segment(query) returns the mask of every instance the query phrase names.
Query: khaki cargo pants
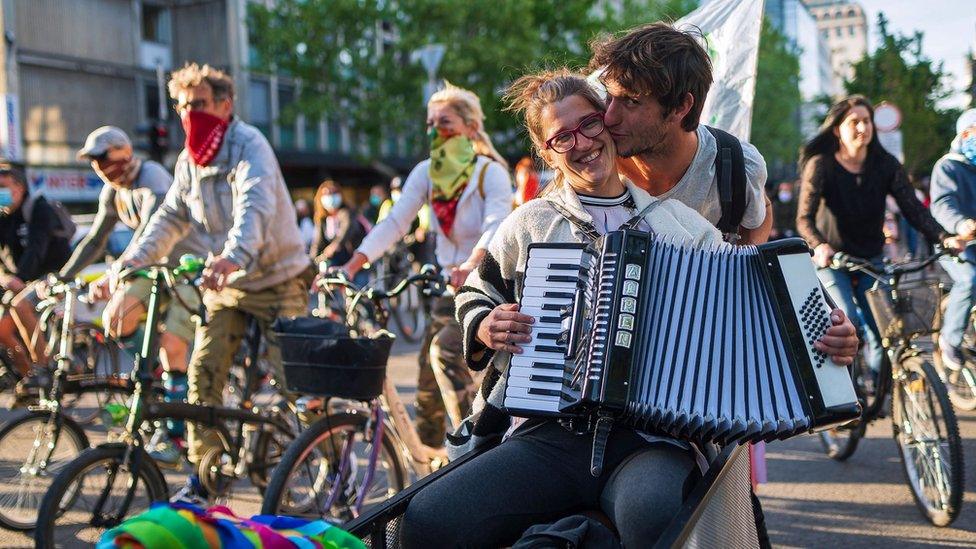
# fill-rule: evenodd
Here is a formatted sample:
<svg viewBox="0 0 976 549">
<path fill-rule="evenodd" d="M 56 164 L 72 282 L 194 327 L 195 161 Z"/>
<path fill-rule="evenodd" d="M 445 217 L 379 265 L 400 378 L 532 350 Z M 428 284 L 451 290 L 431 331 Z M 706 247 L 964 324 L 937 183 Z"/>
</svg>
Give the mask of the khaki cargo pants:
<svg viewBox="0 0 976 549">
<path fill-rule="evenodd" d="M 228 381 L 233 359 L 245 334 L 246 326 L 246 314 L 253 316 L 258 323 L 266 344 L 268 361 L 281 388 L 285 388 L 280 351 L 276 339 L 269 327 L 277 317 L 305 316 L 308 304 L 307 283 L 304 276 L 300 276 L 264 290 L 249 292 L 227 287 L 220 292 L 207 291 L 204 295 L 209 320 L 208 324 L 197 329 L 188 372 L 189 389 L 188 398 L 189 403 L 218 406 L 222 405 L 224 388 Z M 215 432 L 189 422 L 188 427 L 188 457 L 192 463 L 198 463 L 210 447 L 220 447 L 220 442 Z"/>
</svg>

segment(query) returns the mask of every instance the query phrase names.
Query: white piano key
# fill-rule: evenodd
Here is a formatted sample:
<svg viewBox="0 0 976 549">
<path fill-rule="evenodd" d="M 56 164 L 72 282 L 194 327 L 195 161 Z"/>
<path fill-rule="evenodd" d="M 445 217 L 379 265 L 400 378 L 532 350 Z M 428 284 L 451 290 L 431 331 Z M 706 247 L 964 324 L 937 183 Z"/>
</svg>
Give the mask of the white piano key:
<svg viewBox="0 0 976 549">
<path fill-rule="evenodd" d="M 510 409 L 527 411 L 546 412 L 555 413 L 560 411 L 560 398 L 534 399 L 515 397 L 510 397 L 506 396 L 504 406 Z"/>
</svg>

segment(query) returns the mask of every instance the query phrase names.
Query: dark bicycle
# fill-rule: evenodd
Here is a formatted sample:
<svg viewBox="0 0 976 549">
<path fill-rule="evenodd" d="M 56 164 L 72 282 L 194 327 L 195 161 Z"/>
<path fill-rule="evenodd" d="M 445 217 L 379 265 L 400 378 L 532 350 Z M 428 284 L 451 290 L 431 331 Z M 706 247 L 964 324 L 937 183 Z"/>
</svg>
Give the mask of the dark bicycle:
<svg viewBox="0 0 976 549">
<path fill-rule="evenodd" d="M 948 252 L 940 251 L 921 262 L 888 264 L 880 269 L 868 261 L 845 254 L 835 254 L 832 268 L 866 273 L 876 281 L 867 292 L 867 299 L 880 333 L 885 354 L 880 371 L 875 376 L 862 360 L 856 361 L 852 373 L 856 390 L 862 401 L 862 415 L 860 419 L 821 434 L 825 449 L 832 458 L 842 460 L 852 455 L 870 422 L 883 416 L 887 396 L 890 390 L 893 436 L 897 444 L 907 480 L 916 503 L 925 517 L 935 526 L 948 526 L 958 517 L 962 503 L 964 480 L 963 450 L 956 417 L 945 386 L 928 355 L 916 345 L 918 338 L 937 332 L 940 326 L 942 289 L 940 280 L 928 278 L 906 280 L 907 275 L 920 272 Z"/>
<path fill-rule="evenodd" d="M 277 406 L 261 409 L 250 399 L 255 377 L 261 375 L 257 367 L 261 335 L 256 322 L 250 321 L 247 335 L 249 352 L 245 372 L 248 379 L 243 386 L 242 407 L 220 407 L 161 401 L 153 392 L 153 366 L 158 355 L 158 327 L 161 316 L 161 294 L 182 279 L 193 279 L 202 271 L 203 262 L 186 256 L 176 269 L 155 265 L 124 272 L 120 278 L 145 277 L 152 281 L 145 334 L 131 378 L 133 390 L 120 442 L 107 443 L 86 450 L 64 467 L 51 484 L 40 505 L 35 533 L 36 547 L 45 548 L 94 543 L 104 531 L 119 524 L 127 517 L 145 511 L 151 503 L 169 499 L 169 489 L 158 466 L 146 451 L 146 439 L 153 423 L 171 419 L 182 419 L 216 430 L 221 446 L 207 453 L 196 466 L 200 481 L 212 497 L 226 497 L 233 479 L 248 478 L 260 489 L 266 486 L 266 478 L 297 431 L 290 416 Z M 205 313 L 201 304 L 200 321 L 205 322 Z"/>
</svg>

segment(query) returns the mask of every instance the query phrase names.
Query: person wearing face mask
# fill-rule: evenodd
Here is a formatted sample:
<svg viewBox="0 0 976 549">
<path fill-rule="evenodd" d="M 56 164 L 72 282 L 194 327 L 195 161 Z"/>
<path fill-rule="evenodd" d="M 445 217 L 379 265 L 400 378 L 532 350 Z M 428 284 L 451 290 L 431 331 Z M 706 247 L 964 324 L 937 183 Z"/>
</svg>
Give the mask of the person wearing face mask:
<svg viewBox="0 0 976 549">
<path fill-rule="evenodd" d="M 297 219 L 303 242 L 306 248 L 310 249 L 314 238 L 315 228 L 312 213 L 312 208 L 307 200 L 303 199 L 299 199 L 294 202 Z"/>
<path fill-rule="evenodd" d="M 370 189 L 370 193 L 369 198 L 363 209 L 362 213 L 367 220 L 374 226 L 378 221 L 380 211 L 384 203 L 390 199 L 390 194 L 386 187 L 382 184 L 375 184 Z"/>
<path fill-rule="evenodd" d="M 314 218 L 315 228 L 311 254 L 316 265 L 326 261 L 333 265 L 343 265 L 350 259 L 368 231 L 367 221 L 362 214 L 358 214 L 344 204 L 342 195 L 338 186 L 333 180 L 327 179 L 320 184 L 315 196 Z M 361 286 L 367 281 L 364 272 L 359 272 L 356 281 Z"/>
<path fill-rule="evenodd" d="M 375 226 L 342 269 L 352 278 L 367 262 L 377 260 L 406 235 L 423 206 L 429 205 L 432 213 L 431 226 L 436 235 L 435 254 L 440 267 L 447 273 L 454 288 L 461 287 L 470 272 L 478 266 L 499 224 L 511 212 L 513 196 L 506 163 L 494 148 L 483 126 L 484 115 L 478 97 L 470 91 L 449 84 L 432 95 L 427 106 L 427 124 L 431 147 L 430 156 L 413 169 L 403 185 L 402 194 L 385 218 Z M 438 448 L 443 445 L 445 434 L 444 413 L 449 414 L 454 425 L 458 425 L 470 406 L 475 390 L 471 374 L 463 360 L 460 328 L 454 317 L 454 297 L 445 297 L 435 302 L 430 330 L 435 330 L 429 354 L 430 367 L 422 366 L 418 382 L 417 423 L 422 442 Z M 442 395 L 452 401 L 443 402 Z"/>
<path fill-rule="evenodd" d="M 794 183 L 789 181 L 784 181 L 778 185 L 776 194 L 772 202 L 773 214 L 773 226 L 771 235 L 771 239 L 778 239 L 796 236 L 795 223 L 797 203 L 794 194 Z"/>
<path fill-rule="evenodd" d="M 877 373 L 884 358 L 880 335 L 866 300 L 866 292 L 875 281 L 868 275 L 829 268 L 835 253 L 842 252 L 880 265 L 883 256 L 886 197 L 892 195 L 905 218 L 932 242 L 940 242 L 948 248 L 959 248 L 958 240 L 944 230 L 917 198 L 899 161 L 883 149 L 874 130 L 872 105 L 864 96 L 852 95 L 831 106 L 818 133 L 802 148 L 800 160 L 801 188 L 796 221 L 798 232 L 814 250 L 814 261 L 819 268 L 818 276 L 833 300 L 860 328 L 865 339 L 869 366 Z"/>
<path fill-rule="evenodd" d="M 45 341 L 38 331 L 34 307 L 37 302 L 37 281 L 41 281 L 48 273 L 57 272 L 70 255 L 70 233 L 54 208 L 43 195 L 31 196 L 24 172 L 9 166 L 0 166 L 0 285 L 6 291 L 14 294 L 9 311 L 0 321 L 0 344 L 10 352 L 14 365 L 22 376 L 29 374 L 31 363 L 44 364 L 47 359 L 44 349 Z M 26 381 L 28 386 L 44 385 L 46 377 L 43 368 L 37 368 Z M 26 347 L 20 341 L 33 343 Z"/>
<path fill-rule="evenodd" d="M 971 245 L 976 235 L 976 109 L 969 109 L 960 115 L 956 125 L 956 135 L 951 144 L 950 151 L 935 164 L 930 181 L 931 211 L 936 220 L 949 232 L 955 232 L 959 237 L 968 241 L 962 256 L 971 261 L 976 260 L 976 246 Z M 960 348 L 969 318 L 969 312 L 976 302 L 976 268 L 970 263 L 960 263 L 950 258 L 943 258 L 940 263 L 954 281 L 948 297 L 948 304 L 945 310 L 939 342 L 943 363 L 952 368 L 960 368 L 965 361 Z"/>
<path fill-rule="evenodd" d="M 87 160 L 104 184 L 99 197 L 97 213 L 90 230 L 78 245 L 59 274 L 66 278 L 76 277 L 86 266 L 103 259 L 108 240 L 118 221 L 135 231 L 126 249 L 109 269 L 111 273 L 121 269 L 121 262 L 135 246 L 147 226 L 152 214 L 163 201 L 174 180 L 163 166 L 152 160 L 143 160 L 134 156 L 131 143 L 125 132 L 114 126 L 103 126 L 90 133 L 83 148 L 77 152 L 78 158 Z M 190 347 L 196 332 L 192 314 L 199 302 L 198 293 L 186 284 L 176 287 L 181 299 L 187 307 L 166 305 L 162 331 L 159 337 L 161 362 L 165 372 L 163 381 L 168 401 L 184 401 L 187 395 L 188 386 L 186 374 Z M 144 318 L 152 284 L 148 279 L 137 279 L 127 282 L 123 291 L 111 292 L 110 275 L 104 275 L 90 286 L 89 293 L 94 300 L 109 301 L 103 314 L 104 324 L 111 335 L 121 338 L 134 334 Z M 163 463 L 175 464 L 179 458 L 178 440 L 184 436 L 183 422 L 170 421 L 169 434 L 175 439 L 160 441 L 157 448 L 150 449 L 154 458 Z M 169 265 L 175 266 L 180 256 L 186 254 L 205 257 L 208 249 L 200 235 L 189 233 L 177 243 L 169 254 Z"/>
<path fill-rule="evenodd" d="M 205 289 L 203 300 L 208 312 L 208 323 L 198 327 L 188 369 L 189 383 L 189 403 L 221 406 L 231 363 L 246 328 L 245 313 L 257 321 L 267 345 L 268 361 L 281 388 L 287 387 L 281 368 L 280 350 L 270 326 L 278 316 L 304 316 L 308 302 L 307 291 L 313 272 L 298 226 L 294 206 L 272 148 L 262 132 L 234 116 L 234 81 L 225 73 L 206 65 L 188 64 L 172 74 L 168 87 L 186 135 L 185 147 L 176 161 L 173 184 L 126 260 L 127 264 L 143 265 L 157 262 L 171 254 L 177 244 L 191 235 L 202 240 L 209 256 L 199 284 Z M 196 464 L 208 449 L 220 445 L 215 433 L 188 424 L 188 458 Z M 192 477 L 184 491 L 199 498 L 208 496 Z"/>
</svg>

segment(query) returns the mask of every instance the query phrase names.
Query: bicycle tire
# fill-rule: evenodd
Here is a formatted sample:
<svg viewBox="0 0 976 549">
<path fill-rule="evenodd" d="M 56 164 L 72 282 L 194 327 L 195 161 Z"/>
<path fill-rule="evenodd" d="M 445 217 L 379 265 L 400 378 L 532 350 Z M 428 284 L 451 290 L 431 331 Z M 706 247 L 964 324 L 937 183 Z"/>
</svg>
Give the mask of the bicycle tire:
<svg viewBox="0 0 976 549">
<path fill-rule="evenodd" d="M 97 378 L 117 377 L 121 375 L 119 355 L 117 351 L 120 347 L 115 341 L 107 338 L 93 325 L 79 325 L 74 328 L 79 333 L 74 336 L 76 342 L 82 342 L 74 348 L 75 362 L 72 366 L 72 375 L 82 375 Z M 65 413 L 80 424 L 89 424 L 98 419 L 102 411 L 111 403 L 124 404 L 129 391 L 85 391 L 77 394 L 65 394 L 62 400 Z M 78 407 L 86 394 L 94 395 L 95 405 L 91 407 Z"/>
<path fill-rule="evenodd" d="M 137 497 L 141 486 L 145 493 L 146 505 L 129 506 L 118 519 L 97 527 L 90 526 L 93 517 L 87 517 L 77 525 L 80 529 L 76 534 L 68 530 L 70 523 L 54 524 L 60 520 L 72 520 L 75 514 L 62 505 L 67 500 L 68 506 L 72 506 L 87 495 L 77 492 L 85 489 L 84 483 L 88 475 L 103 468 L 118 470 L 128 448 L 122 444 L 105 444 L 85 451 L 60 472 L 43 498 L 39 512 L 35 536 L 36 547 L 42 549 L 81 544 L 93 545 L 104 531 L 115 526 L 128 516 L 133 516 L 149 508 L 149 504 L 168 500 L 168 488 L 162 475 L 155 463 L 142 449 L 133 449 L 141 454 L 139 471 L 135 488 Z M 117 479 L 113 486 L 120 488 L 120 497 L 124 492 L 129 478 Z M 63 543 L 58 541 L 67 538 Z"/>
<path fill-rule="evenodd" d="M 907 482 L 918 507 L 922 513 L 933 525 L 943 527 L 952 523 L 957 517 L 961 508 L 964 485 L 963 450 L 956 417 L 946 389 L 931 362 L 918 355 L 903 360 L 902 367 L 904 374 L 896 378 L 893 388 L 892 411 L 893 436 L 898 446 Z M 934 436 L 938 458 L 936 465 L 947 464 L 948 470 L 942 465 L 928 472 L 944 479 L 932 479 L 950 492 L 945 498 L 941 498 L 937 505 L 932 503 L 921 483 L 925 480 L 918 469 L 922 460 L 916 460 L 913 451 L 922 442 L 923 455 L 932 444 L 925 444 Z M 933 433 L 923 432 L 921 423 L 926 413 L 931 414 Z M 926 411 L 917 409 L 919 388 L 924 389 Z M 914 415 L 910 414 L 909 406 L 915 408 Z M 921 441 L 917 434 L 923 435 Z"/>
<path fill-rule="evenodd" d="M 400 335 L 407 341 L 415 344 L 421 340 L 423 333 L 423 320 L 418 289 L 414 286 L 409 286 L 402 295 L 390 301 L 390 313 Z"/>
<path fill-rule="evenodd" d="M 38 411 L 21 413 L 0 428 L 0 526 L 10 530 L 24 531 L 35 528 L 40 501 L 58 472 L 91 445 L 83 429 L 70 418 L 62 416 L 60 432 L 49 431 L 47 427 L 52 419 L 51 413 Z M 55 433 L 58 438 L 49 457 L 45 451 Z"/>
<path fill-rule="evenodd" d="M 310 487 L 312 492 L 309 496 L 311 501 L 301 506 L 285 502 L 285 498 L 291 498 L 290 483 L 303 475 L 299 468 L 313 452 L 317 451 L 330 437 L 340 433 L 364 434 L 369 418 L 366 414 L 343 413 L 335 415 L 324 416 L 310 426 L 296 439 L 284 454 L 273 474 L 264 495 L 262 510 L 262 514 L 284 514 L 319 518 L 330 517 L 341 520 L 353 518 L 331 508 L 323 512 L 320 508 L 320 497 L 328 497 L 329 490 L 318 492 L 314 486 L 321 474 L 319 469 Z M 387 460 L 387 481 L 393 485 L 387 487 L 386 499 L 404 488 L 406 484 L 407 473 L 392 437 L 383 436 L 380 461 Z M 313 503 L 315 507 L 315 513 L 311 513 Z M 306 473 L 312 473 L 310 468 Z"/>
</svg>

